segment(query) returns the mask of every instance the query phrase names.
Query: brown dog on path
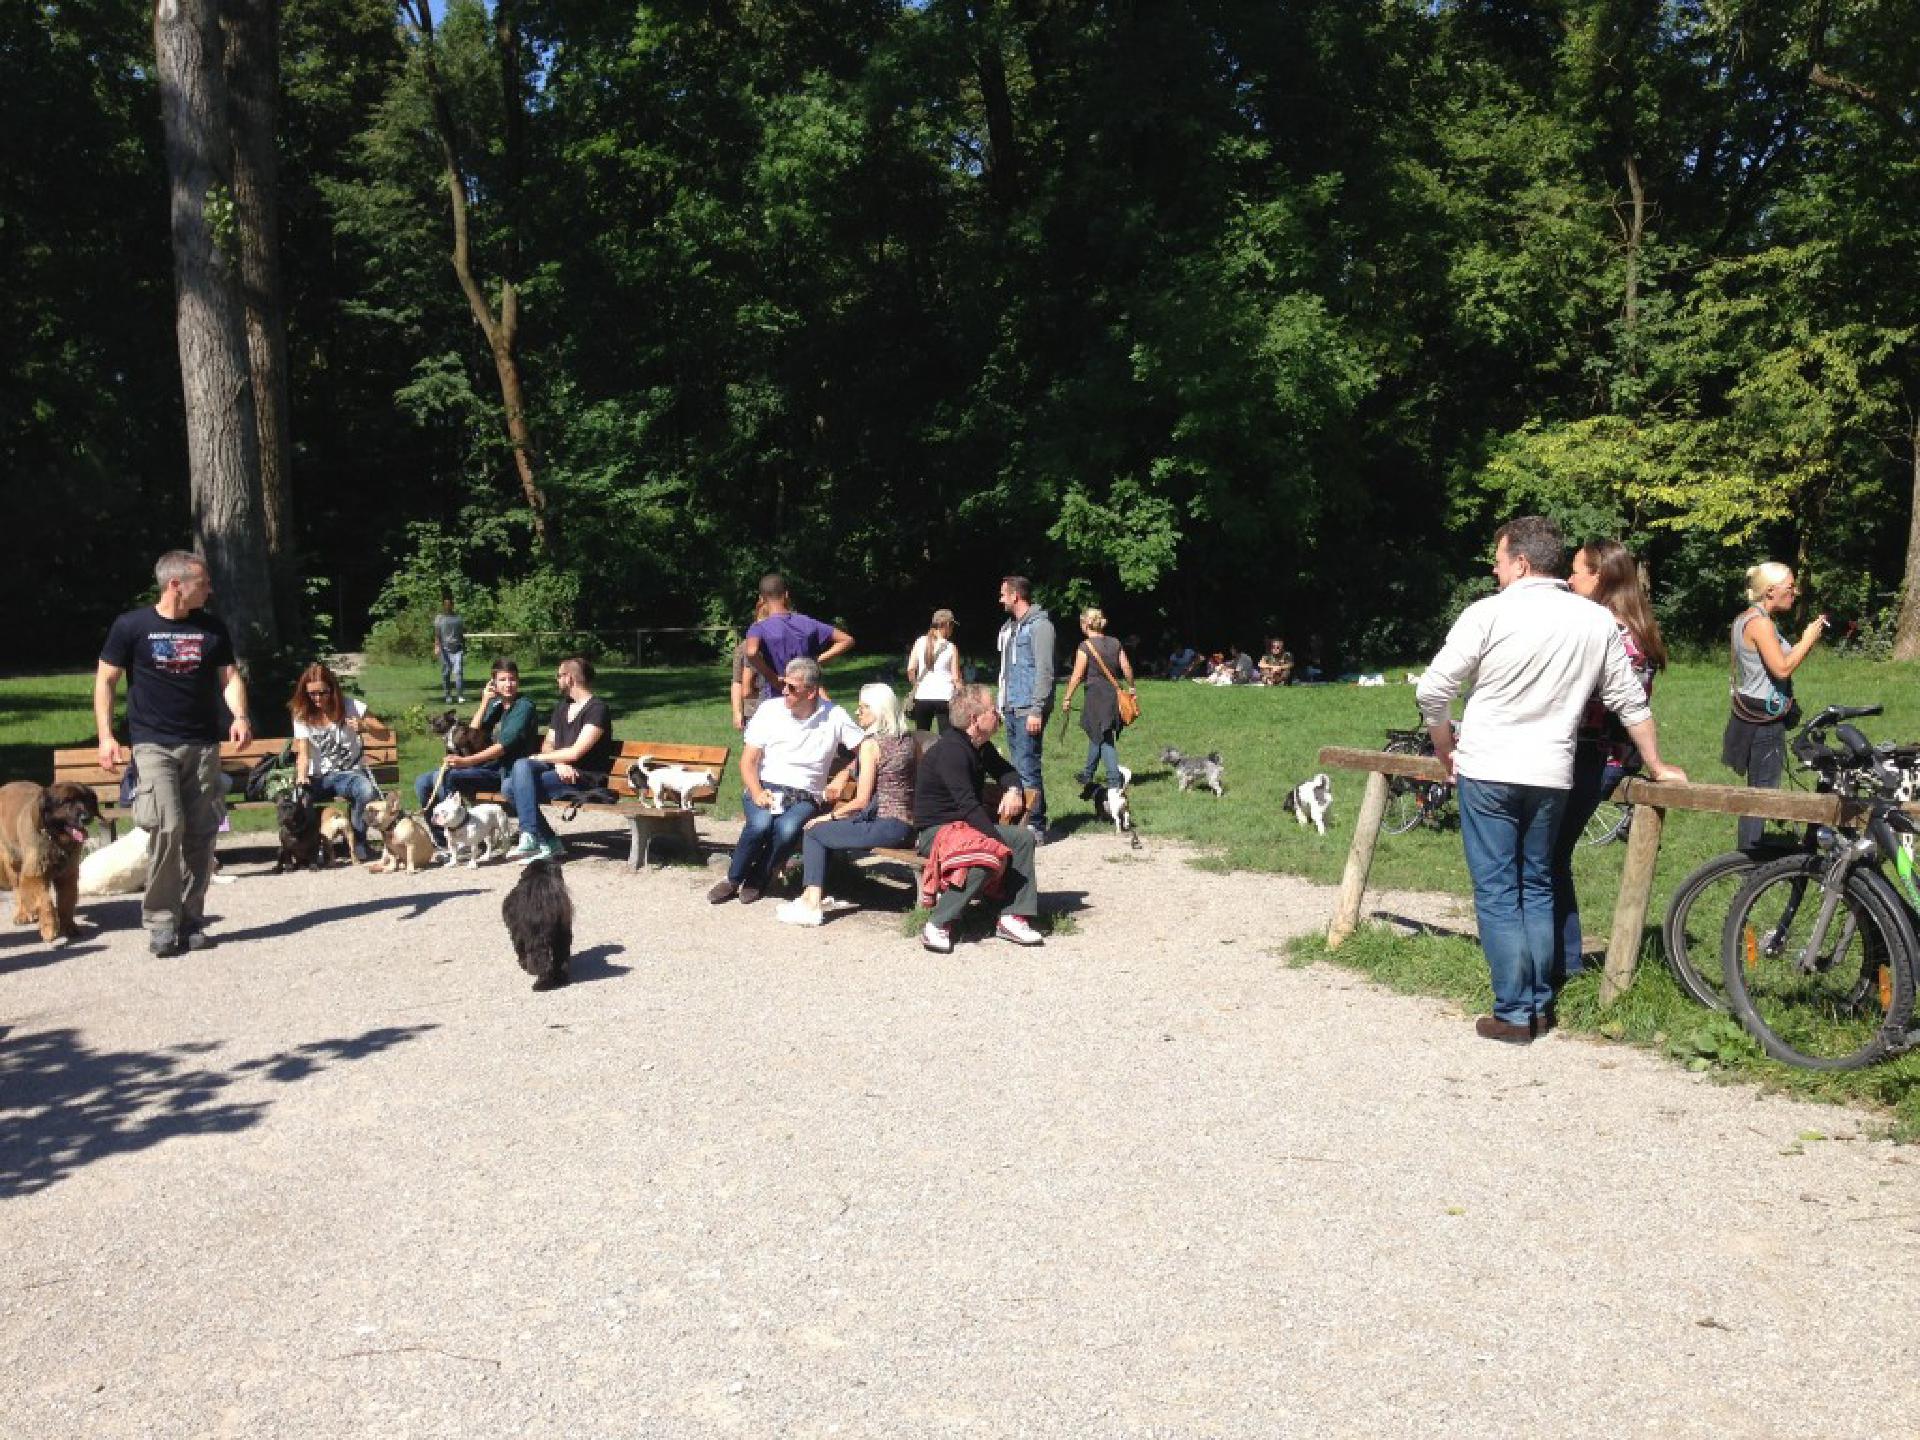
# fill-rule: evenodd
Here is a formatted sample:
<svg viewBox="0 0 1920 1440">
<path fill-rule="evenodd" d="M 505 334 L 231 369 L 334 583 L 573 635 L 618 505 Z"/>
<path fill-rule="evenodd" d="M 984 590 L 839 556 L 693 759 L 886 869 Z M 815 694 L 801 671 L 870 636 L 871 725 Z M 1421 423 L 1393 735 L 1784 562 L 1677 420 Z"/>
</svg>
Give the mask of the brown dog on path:
<svg viewBox="0 0 1920 1440">
<path fill-rule="evenodd" d="M 14 924 L 38 924 L 43 941 L 63 944 L 77 935 L 75 919 L 79 867 L 88 827 L 99 820 L 98 800 L 87 787 L 64 782 L 48 787 L 32 782 L 14 782 L 0 787 L 0 885 L 13 889 L 15 896 Z"/>
</svg>

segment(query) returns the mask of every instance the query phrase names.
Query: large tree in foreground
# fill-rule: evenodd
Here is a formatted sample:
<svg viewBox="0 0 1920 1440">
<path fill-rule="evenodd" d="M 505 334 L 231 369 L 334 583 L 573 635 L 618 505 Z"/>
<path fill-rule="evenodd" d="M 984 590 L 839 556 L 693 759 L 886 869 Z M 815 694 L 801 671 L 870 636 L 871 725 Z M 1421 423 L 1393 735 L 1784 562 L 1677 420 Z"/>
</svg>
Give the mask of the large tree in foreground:
<svg viewBox="0 0 1920 1440">
<path fill-rule="evenodd" d="M 242 296 L 236 268 L 228 98 L 218 0 L 157 0 L 153 28 L 170 189 L 170 213 L 176 287 L 176 329 L 186 414 L 193 530 L 240 654 L 261 657 L 277 647 L 279 637 L 273 609 L 259 482 L 259 443 Z"/>
</svg>

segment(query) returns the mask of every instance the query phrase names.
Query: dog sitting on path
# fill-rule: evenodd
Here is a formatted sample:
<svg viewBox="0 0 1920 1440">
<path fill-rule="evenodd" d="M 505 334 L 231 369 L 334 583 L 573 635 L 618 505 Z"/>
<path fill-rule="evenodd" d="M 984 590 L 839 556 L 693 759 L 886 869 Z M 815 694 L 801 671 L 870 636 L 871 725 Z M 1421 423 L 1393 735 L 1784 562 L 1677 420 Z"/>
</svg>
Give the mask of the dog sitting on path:
<svg viewBox="0 0 1920 1440">
<path fill-rule="evenodd" d="M 426 822 L 405 813 L 398 795 L 383 795 L 366 807 L 369 826 L 382 834 L 384 857 L 369 868 L 376 873 L 394 873 L 404 864 L 409 874 L 416 873 L 422 866 L 431 864 L 436 851 Z"/>
<path fill-rule="evenodd" d="M 465 797 L 453 791 L 441 799 L 433 808 L 432 819 L 446 837 L 448 865 L 461 864 L 463 850 L 468 868 L 476 868 L 480 859 L 491 859 L 497 848 L 503 853 L 512 843 L 511 827 L 504 808 L 497 804 L 468 804 Z"/>
<path fill-rule="evenodd" d="M 37 924 L 44 942 L 64 945 L 78 934 L 75 917 L 79 870 L 88 827 L 99 820 L 98 800 L 89 788 L 64 781 L 46 787 L 33 782 L 14 782 L 0 787 L 0 885 L 15 891 L 14 924 Z"/>
<path fill-rule="evenodd" d="M 1302 826 L 1312 823 L 1320 835 L 1326 835 L 1326 821 L 1331 809 L 1332 795 L 1330 778 L 1323 772 L 1289 791 L 1289 800 L 1298 824 Z"/>
<path fill-rule="evenodd" d="M 515 886 L 502 901 L 502 914 L 520 967 L 534 977 L 533 990 L 545 992 L 569 984 L 573 915 L 572 904 L 559 866 L 538 858 L 525 865 Z"/>
<path fill-rule="evenodd" d="M 275 801 L 278 826 L 279 851 L 271 873 L 278 874 L 297 868 L 322 868 L 330 858 L 321 837 L 321 817 L 313 792 L 304 786 L 295 786 Z"/>
</svg>

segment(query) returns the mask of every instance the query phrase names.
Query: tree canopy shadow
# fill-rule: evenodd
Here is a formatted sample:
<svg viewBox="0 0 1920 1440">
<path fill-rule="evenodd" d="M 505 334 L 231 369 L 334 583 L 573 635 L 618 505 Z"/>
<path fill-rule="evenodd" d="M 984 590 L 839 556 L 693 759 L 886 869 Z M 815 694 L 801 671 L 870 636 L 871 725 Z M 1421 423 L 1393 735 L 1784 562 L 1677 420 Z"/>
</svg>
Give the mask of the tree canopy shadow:
<svg viewBox="0 0 1920 1440">
<path fill-rule="evenodd" d="M 262 1119 L 270 1102 L 223 1098 L 237 1080 L 256 1078 L 291 1084 L 331 1065 L 372 1056 L 439 1027 L 427 1024 L 375 1028 L 359 1035 L 310 1042 L 219 1070 L 201 1059 L 221 1048 L 221 1042 L 194 1042 L 152 1051 L 93 1049 L 77 1030 L 63 1028 L 21 1034 L 15 1027 L 0 1029 L 0 1200 L 47 1189 L 94 1160 L 147 1148 L 173 1138 L 238 1132 Z"/>
<path fill-rule="evenodd" d="M 242 930 L 213 932 L 221 944 L 287 936 L 330 923 L 364 917 L 385 911 L 404 910 L 410 912 L 390 917 L 399 922 L 415 919 L 447 901 L 485 893 L 478 888 L 418 893 L 319 909 L 291 915 L 279 921 Z"/>
</svg>

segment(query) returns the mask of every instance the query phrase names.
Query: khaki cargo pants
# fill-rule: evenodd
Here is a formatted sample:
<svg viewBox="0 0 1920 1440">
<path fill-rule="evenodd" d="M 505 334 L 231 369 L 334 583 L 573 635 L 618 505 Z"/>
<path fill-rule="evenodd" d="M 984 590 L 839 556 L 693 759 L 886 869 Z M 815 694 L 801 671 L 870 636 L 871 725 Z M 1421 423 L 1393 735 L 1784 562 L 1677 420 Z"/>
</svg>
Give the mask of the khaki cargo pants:
<svg viewBox="0 0 1920 1440">
<path fill-rule="evenodd" d="M 217 744 L 175 745 L 135 744 L 132 754 L 138 770 L 138 787 L 133 806 L 133 822 L 150 833 L 149 876 L 143 906 L 143 922 L 150 933 L 172 932 L 180 936 L 203 923 L 205 898 L 212 871 L 217 832 L 222 819 L 227 788 Z"/>
</svg>

